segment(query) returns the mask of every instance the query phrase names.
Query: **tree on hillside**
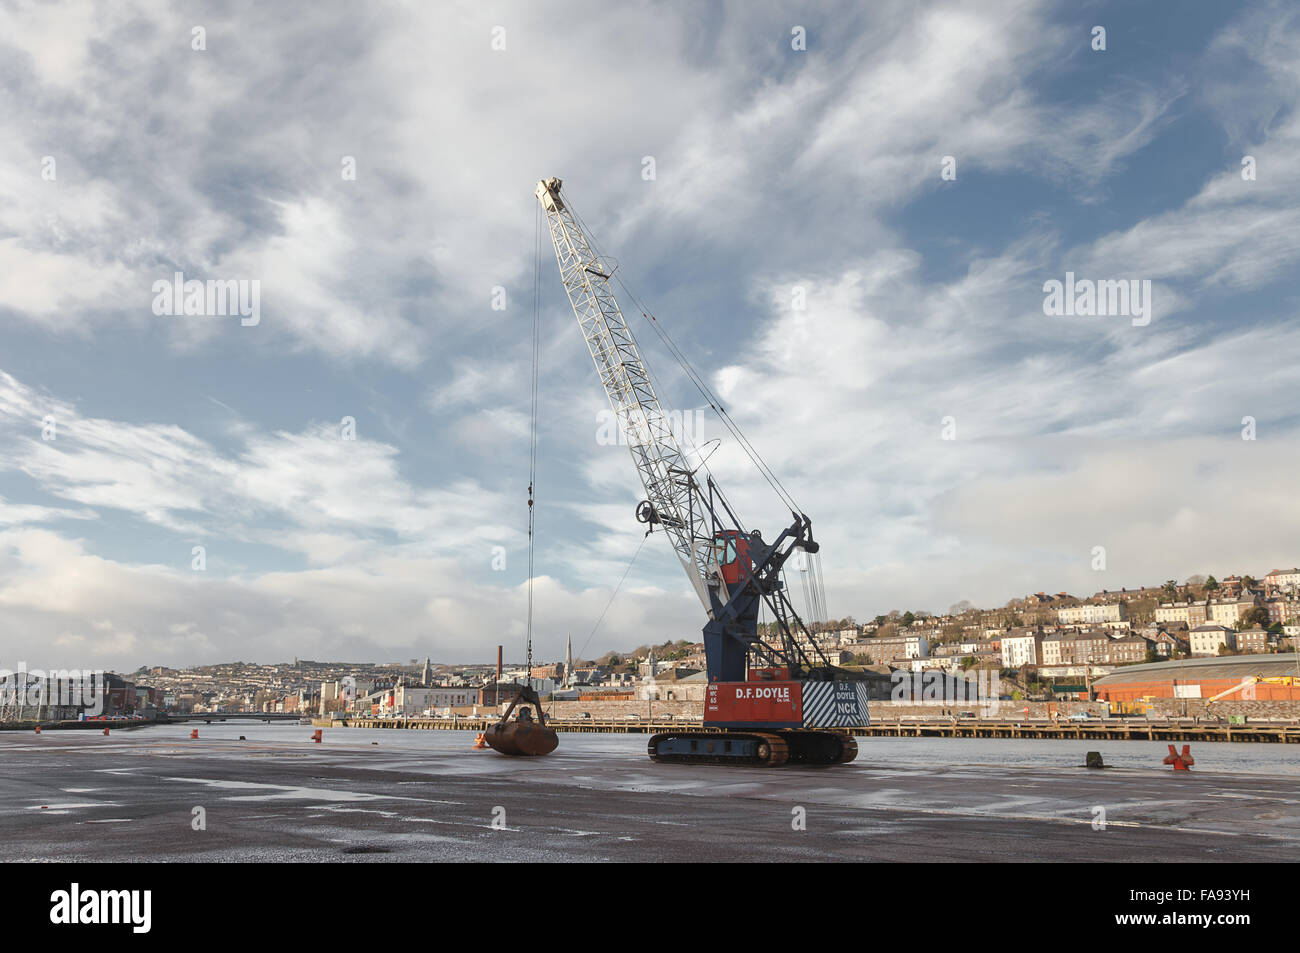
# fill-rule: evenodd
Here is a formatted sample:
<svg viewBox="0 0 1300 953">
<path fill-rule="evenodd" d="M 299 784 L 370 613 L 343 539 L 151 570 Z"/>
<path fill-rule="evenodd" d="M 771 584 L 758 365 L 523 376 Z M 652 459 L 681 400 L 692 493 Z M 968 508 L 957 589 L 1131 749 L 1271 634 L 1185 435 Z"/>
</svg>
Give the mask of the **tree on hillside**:
<svg viewBox="0 0 1300 953">
<path fill-rule="evenodd" d="M 1247 611 L 1239 620 L 1237 627 L 1240 631 L 1257 625 L 1262 627 L 1268 624 L 1269 614 L 1267 608 L 1260 606 L 1256 606 Z"/>
<path fill-rule="evenodd" d="M 1220 588 L 1219 584 L 1212 574 L 1205 579 L 1204 588 L 1208 591 L 1214 591 Z"/>
<path fill-rule="evenodd" d="M 1128 601 L 1128 617 L 1132 623 L 1143 623 L 1153 621 L 1157 604 L 1156 597 L 1144 597 L 1142 598 L 1135 598 Z"/>
</svg>

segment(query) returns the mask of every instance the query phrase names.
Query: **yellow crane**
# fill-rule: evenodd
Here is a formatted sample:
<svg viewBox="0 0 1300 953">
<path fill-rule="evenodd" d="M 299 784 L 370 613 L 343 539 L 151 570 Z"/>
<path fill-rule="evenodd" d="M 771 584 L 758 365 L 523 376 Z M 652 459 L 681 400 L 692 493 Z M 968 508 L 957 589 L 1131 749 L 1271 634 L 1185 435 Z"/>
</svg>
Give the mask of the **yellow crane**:
<svg viewBox="0 0 1300 953">
<path fill-rule="evenodd" d="M 1300 677 L 1294 676 L 1270 676 L 1254 675 L 1243 679 L 1241 683 L 1212 696 L 1205 701 L 1207 710 L 1216 702 L 1228 696 L 1259 683 L 1276 684 L 1291 686 L 1300 683 Z"/>
</svg>

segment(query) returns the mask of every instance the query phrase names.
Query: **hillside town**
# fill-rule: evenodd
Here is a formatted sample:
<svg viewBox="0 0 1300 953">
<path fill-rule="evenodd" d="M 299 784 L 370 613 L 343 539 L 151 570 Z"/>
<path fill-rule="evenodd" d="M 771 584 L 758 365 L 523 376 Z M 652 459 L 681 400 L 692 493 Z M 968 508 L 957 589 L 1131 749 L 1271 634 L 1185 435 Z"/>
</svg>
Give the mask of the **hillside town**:
<svg viewBox="0 0 1300 953">
<path fill-rule="evenodd" d="M 841 666 L 882 674 L 939 672 L 958 677 L 993 670 L 1025 697 L 1048 697 L 1059 683 L 1101 678 L 1123 667 L 1172 660 L 1293 652 L 1300 639 L 1300 569 L 1275 569 L 1264 575 L 1193 576 L 1183 582 L 1096 592 L 1089 596 L 1040 592 L 1011 600 L 999 609 L 982 609 L 961 602 L 942 614 L 894 610 L 861 624 L 851 618 L 811 623 L 803 647 Z M 493 711 L 512 696 L 511 687 L 529 679 L 541 695 L 552 701 L 702 702 L 706 687 L 703 643 L 679 638 L 589 660 L 573 660 L 571 641 L 564 660 L 535 665 L 436 665 L 429 659 L 384 664 L 307 661 L 275 664 L 229 663 L 182 669 L 144 667 L 127 676 L 109 676 L 109 713 L 192 712 L 258 712 L 320 716 L 349 712 L 380 716 L 446 716 Z"/>
<path fill-rule="evenodd" d="M 1041 676 L 1103 674 L 1117 666 L 1169 659 L 1292 651 L 1300 634 L 1300 569 L 1274 570 L 1259 579 L 1251 576 L 1193 576 L 1181 585 L 1172 579 L 1160 586 L 1101 591 L 1087 597 L 1040 592 L 1011 600 L 1001 609 L 983 610 L 959 603 L 943 615 L 894 611 L 857 626 L 850 618 L 837 625 L 818 626 L 813 638 L 824 651 L 836 652 L 840 664 L 885 664 L 892 668 L 966 670 L 980 665 L 1014 669 L 1032 665 Z"/>
</svg>

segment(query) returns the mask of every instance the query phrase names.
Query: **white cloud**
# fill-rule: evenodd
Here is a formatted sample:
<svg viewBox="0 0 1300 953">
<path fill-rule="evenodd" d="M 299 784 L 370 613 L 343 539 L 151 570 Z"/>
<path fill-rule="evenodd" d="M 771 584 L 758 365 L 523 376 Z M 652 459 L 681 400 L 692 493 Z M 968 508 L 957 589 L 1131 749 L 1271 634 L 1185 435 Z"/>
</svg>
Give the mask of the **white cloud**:
<svg viewBox="0 0 1300 953">
<path fill-rule="evenodd" d="M 997 601 L 1027 590 L 1108 585 L 1081 569 L 1094 542 L 1107 545 L 1118 584 L 1138 584 L 1222 565 L 1295 563 L 1292 485 L 1297 336 L 1292 307 L 1273 298 L 1241 316 L 1237 295 L 1269 287 L 1297 264 L 1297 15 L 1275 4 L 1247 14 L 1209 43 L 1204 75 L 1097 83 L 1093 95 L 1061 99 L 1039 82 L 1078 66 L 1088 38 L 1053 5 L 1024 1 L 976 10 L 964 4 L 841 6 L 823 14 L 807 54 L 788 55 L 789 14 L 776 3 L 668 15 L 655 3 L 618 4 L 594 19 L 569 6 L 406 5 L 369 13 L 324 7 L 297 21 L 256 6 L 206 16 L 208 51 L 189 49 L 189 14 L 158 5 L 38 5 L 0 11 L 6 90 L 24 89 L 0 121 L 0 320 L 54 347 L 83 334 L 88 368 L 107 337 L 125 335 L 123 349 L 163 332 L 182 374 L 208 352 L 258 378 L 276 356 L 317 359 L 299 372 L 371 389 L 390 443 L 367 424 L 355 442 L 284 397 L 298 381 L 252 381 L 239 425 L 217 438 L 178 423 L 142 365 L 125 365 L 113 382 L 155 412 L 118 413 L 44 390 L 52 378 L 30 349 L 0 377 L 0 470 L 33 496 L 0 506 L 0 652 L 37 641 L 130 664 L 299 655 L 484 657 L 498 640 L 519 640 L 524 462 L 534 179 L 559 173 L 629 283 L 651 275 L 673 329 L 782 480 L 816 521 L 835 614 Z M 596 414 L 605 404 L 563 300 L 544 300 L 540 616 L 554 650 L 595 620 L 644 530 L 630 519 L 638 495 L 626 449 L 595 444 Z M 1142 219 L 1120 215 L 1109 235 L 1066 239 L 1040 208 L 1019 206 L 1001 248 L 969 248 L 930 222 L 919 242 L 905 237 L 900 212 L 940 188 L 939 158 L 956 156 L 961 188 L 979 172 L 1016 173 L 1081 210 L 1108 202 L 1126 166 L 1181 110 L 1206 114 L 1258 160 L 1259 179 L 1243 183 L 1234 154 L 1186 200 Z M 607 646 L 695 635 L 703 620 L 661 537 L 654 536 L 601 630 Z M 1043 317 L 1040 287 L 1065 272 L 1154 278 L 1160 305 L 1153 325 Z M 261 280 L 263 324 L 157 319 L 148 312 L 150 283 L 177 268 L 192 276 Z M 789 517 L 730 441 L 708 463 L 745 519 L 771 533 Z M 141 558 L 160 533 L 215 543 L 205 575 Z M 243 549 L 281 549 L 285 567 L 248 569 Z M 943 244 L 964 274 L 934 278 L 931 251 Z M 509 547 L 511 571 L 488 576 L 489 545 Z M 699 400 L 671 374 L 666 387 L 688 409 Z M 1259 418 L 1257 443 L 1236 437 L 1244 414 Z M 74 517 L 91 542 L 47 528 Z M 59 179 L 39 179 L 43 155 L 57 155 Z M 507 51 L 488 47 L 495 24 L 507 26 Z M 1228 528 L 1205 533 L 1207 500 Z M 791 286 L 807 289 L 808 310 L 791 310 Z M 56 441 L 39 439 L 45 414 L 59 421 Z M 959 439 L 940 441 L 940 419 L 952 415 Z M 507 311 L 490 310 L 495 285 L 508 288 Z M 340 177 L 341 157 L 356 157 L 357 180 Z M 641 180 L 644 155 L 656 158 L 658 179 Z M 402 420 L 401 406 L 421 406 L 430 419 Z M 122 539 L 97 537 L 111 513 Z M 547 294 L 559 292 L 544 243 Z"/>
<path fill-rule="evenodd" d="M 481 535 L 509 541 L 518 531 L 501 523 L 502 496 L 472 480 L 460 479 L 438 487 L 415 487 L 399 473 L 397 448 L 375 440 L 344 439 L 339 425 L 314 425 L 299 433 L 262 433 L 241 427 L 242 450 L 224 453 L 176 425 L 134 424 L 83 416 L 68 402 L 46 399 L 5 372 L 0 372 L 0 430 L 12 447 L 0 467 L 25 473 L 44 493 L 92 507 L 122 511 L 185 535 L 230 534 L 240 539 L 269 539 L 258 523 L 279 520 L 295 528 L 281 540 L 303 540 L 312 545 L 311 555 L 319 556 L 319 533 L 343 531 L 363 540 L 384 532 L 444 552 Z M 38 426 L 46 413 L 55 417 L 56 439 L 42 440 Z"/>
<path fill-rule="evenodd" d="M 286 659 L 295 655 L 339 659 L 403 659 L 424 653 L 447 659 L 487 658 L 497 643 L 506 645 L 508 658 L 522 658 L 525 601 L 522 588 L 475 584 L 457 559 L 383 558 L 299 572 L 275 572 L 247 578 L 112 562 L 87 553 L 84 544 L 41 530 L 0 531 L 0 566 L 11 566 L 0 578 L 0 652 L 45 667 L 99 664 L 133 669 L 141 663 L 180 665 L 241 658 Z M 625 593 L 610 611 L 600 634 L 587 647 L 588 654 L 602 652 L 632 633 L 655 642 L 692 635 L 699 628 L 698 607 L 677 595 L 642 589 Z M 544 577 L 537 580 L 537 612 L 543 622 L 535 641 L 540 655 L 559 658 L 569 631 L 579 651 L 609 598 L 609 589 L 573 590 Z"/>
<path fill-rule="evenodd" d="M 97 516 L 93 510 L 50 507 L 28 504 L 9 504 L 0 496 L 0 525 L 9 527 L 25 524 L 45 522 L 61 519 L 93 519 Z"/>
</svg>

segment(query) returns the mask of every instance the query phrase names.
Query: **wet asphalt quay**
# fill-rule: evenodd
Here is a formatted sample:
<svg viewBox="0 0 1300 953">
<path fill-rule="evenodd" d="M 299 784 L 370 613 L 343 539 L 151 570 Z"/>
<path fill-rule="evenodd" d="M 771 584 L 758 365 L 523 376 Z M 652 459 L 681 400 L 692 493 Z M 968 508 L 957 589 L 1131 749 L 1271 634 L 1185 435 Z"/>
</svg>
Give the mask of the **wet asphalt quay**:
<svg viewBox="0 0 1300 953">
<path fill-rule="evenodd" d="M 935 764 L 896 763 L 888 739 L 862 739 L 858 762 L 834 768 L 765 769 L 655 765 L 646 758 L 644 735 L 562 735 L 560 749 L 545 759 L 522 761 L 472 749 L 469 733 L 326 729 L 323 744 L 311 743 L 309 727 L 204 724 L 196 741 L 182 725 L 115 731 L 108 737 L 87 730 L 0 734 L 0 859 L 8 861 L 667 861 L 948 861 L 1294 861 L 1300 858 L 1300 787 L 1295 776 L 1196 770 L 1184 775 L 1154 766 L 1087 771 L 1045 748 L 1042 766 L 965 763 L 961 757 Z"/>
</svg>

